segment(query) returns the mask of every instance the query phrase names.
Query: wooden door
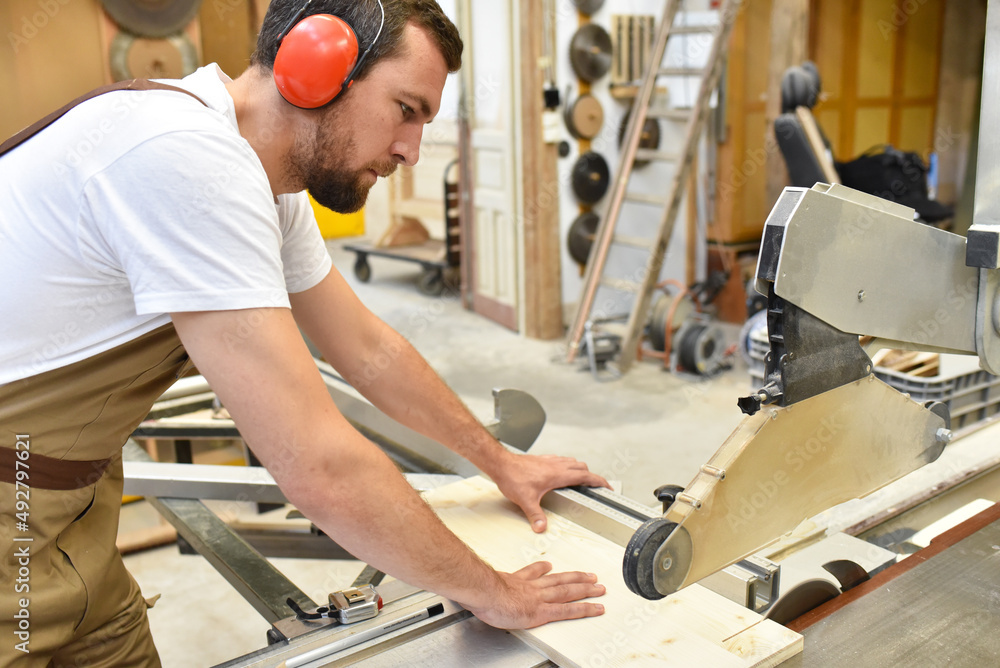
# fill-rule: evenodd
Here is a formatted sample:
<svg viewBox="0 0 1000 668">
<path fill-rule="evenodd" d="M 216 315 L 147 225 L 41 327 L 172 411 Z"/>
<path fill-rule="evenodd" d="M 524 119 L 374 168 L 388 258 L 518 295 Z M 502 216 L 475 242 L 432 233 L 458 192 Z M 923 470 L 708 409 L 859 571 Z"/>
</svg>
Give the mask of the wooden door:
<svg viewBox="0 0 1000 668">
<path fill-rule="evenodd" d="M 466 175 L 470 184 L 463 223 L 465 274 L 468 278 L 471 307 L 476 312 L 513 330 L 518 330 L 518 270 L 520 263 L 517 235 L 517 199 L 515 176 L 515 95 L 513 77 L 515 59 L 512 48 L 512 3 L 462 0 L 460 27 L 466 47 L 461 79 L 463 115 L 466 126 L 465 138 L 460 147 Z"/>
</svg>

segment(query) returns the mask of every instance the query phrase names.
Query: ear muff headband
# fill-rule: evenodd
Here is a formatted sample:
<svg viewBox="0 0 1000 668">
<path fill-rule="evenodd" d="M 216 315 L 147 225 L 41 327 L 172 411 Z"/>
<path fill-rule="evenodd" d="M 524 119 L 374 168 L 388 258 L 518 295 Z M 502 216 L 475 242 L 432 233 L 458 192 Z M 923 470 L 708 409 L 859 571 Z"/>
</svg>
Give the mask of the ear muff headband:
<svg viewBox="0 0 1000 668">
<path fill-rule="evenodd" d="M 308 109 L 317 108 L 329 103 L 345 88 L 352 84 L 355 75 L 381 34 L 385 16 L 382 1 L 378 0 L 382 18 L 377 34 L 359 59 L 359 46 L 356 34 L 349 24 L 341 18 L 327 14 L 316 14 L 302 18 L 314 0 L 307 0 L 279 36 L 279 46 L 273 68 L 274 79 L 281 96 L 295 106 Z"/>
</svg>

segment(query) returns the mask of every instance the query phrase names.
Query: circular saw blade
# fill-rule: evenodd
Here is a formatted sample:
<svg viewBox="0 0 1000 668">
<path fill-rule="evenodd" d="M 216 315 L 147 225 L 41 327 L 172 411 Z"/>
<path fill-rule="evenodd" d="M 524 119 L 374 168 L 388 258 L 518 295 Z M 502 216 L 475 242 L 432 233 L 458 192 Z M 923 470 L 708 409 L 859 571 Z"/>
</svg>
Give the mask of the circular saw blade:
<svg viewBox="0 0 1000 668">
<path fill-rule="evenodd" d="M 580 156 L 573 167 L 571 178 L 573 191 L 579 200 L 586 204 L 595 204 L 605 195 L 609 186 L 610 176 L 608 164 L 602 156 L 594 152 L 587 152 Z"/>
<path fill-rule="evenodd" d="M 113 78 L 117 81 L 139 78 L 152 78 L 179 79 L 195 71 L 198 66 L 197 50 L 192 42 L 184 35 L 176 35 L 166 39 L 157 39 L 137 38 L 125 32 L 120 32 L 114 38 L 110 46 L 110 64 Z"/>
<path fill-rule="evenodd" d="M 588 82 L 592 82 L 604 76 L 610 69 L 612 57 L 612 46 L 611 37 L 603 27 L 593 23 L 589 23 L 580 27 L 573 36 L 570 45 L 570 59 L 573 70 L 580 79 Z"/>
<path fill-rule="evenodd" d="M 594 242 L 596 233 L 600 220 L 598 215 L 593 212 L 586 212 L 579 215 L 570 226 L 567 242 L 568 250 L 571 257 L 580 264 L 585 265 Z"/>
<path fill-rule="evenodd" d="M 642 149 L 648 149 L 655 150 L 659 148 L 661 139 L 660 128 L 658 120 L 652 117 L 647 117 L 644 122 L 641 132 L 638 147 Z M 625 139 L 625 133 L 630 119 L 631 109 L 623 116 L 619 126 L 617 142 L 620 151 Z M 636 159 L 633 164 L 637 167 L 641 167 L 647 165 L 650 161 Z"/>
<path fill-rule="evenodd" d="M 565 116 L 566 125 L 572 135 L 578 139 L 592 139 L 597 136 L 603 124 L 603 109 L 601 103 L 593 95 L 586 93 L 578 97 L 566 107 Z"/>
<path fill-rule="evenodd" d="M 573 3 L 580 13 L 590 16 L 599 10 L 604 5 L 604 0 L 573 0 Z"/>
<path fill-rule="evenodd" d="M 826 580 L 819 578 L 815 578 L 800 583 L 787 592 L 782 594 L 765 614 L 767 618 L 784 625 L 837 596 L 841 593 L 837 586 Z"/>
<path fill-rule="evenodd" d="M 145 37 L 164 37 L 178 33 L 193 20 L 201 4 L 201 0 L 101 0 L 106 12 L 121 28 L 135 35 Z"/>
</svg>

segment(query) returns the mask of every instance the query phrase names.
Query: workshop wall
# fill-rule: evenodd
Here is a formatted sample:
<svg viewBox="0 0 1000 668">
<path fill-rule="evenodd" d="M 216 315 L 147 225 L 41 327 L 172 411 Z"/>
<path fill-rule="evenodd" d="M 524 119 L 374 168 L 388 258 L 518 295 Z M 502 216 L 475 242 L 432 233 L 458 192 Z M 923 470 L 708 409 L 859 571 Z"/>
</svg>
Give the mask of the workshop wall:
<svg viewBox="0 0 1000 668">
<path fill-rule="evenodd" d="M 245 69 L 254 46 L 256 34 L 269 0 L 204 0 L 194 18 L 178 34 L 156 39 L 134 38 L 123 32 L 106 14 L 100 0 L 5 0 L 0 6 L 0 31 L 6 44 L 0 48 L 0 94 L 5 103 L 0 106 L 0 134 L 6 137 L 87 91 L 121 78 L 180 76 L 204 63 L 218 62 L 227 74 L 236 77 Z"/>
<path fill-rule="evenodd" d="M 581 206 L 571 187 L 571 170 L 580 154 L 580 143 L 563 127 L 564 138 L 570 143 L 570 153 L 559 160 L 560 235 L 563 240 L 562 265 L 562 294 L 567 313 L 578 300 L 582 291 L 581 266 L 570 256 L 565 241 L 574 219 L 588 207 Z M 612 184 L 617 175 L 620 153 L 618 149 L 618 130 L 631 104 L 631 99 L 618 99 L 611 94 L 610 77 L 606 75 L 590 84 L 590 92 L 603 106 L 604 121 L 599 133 L 589 144 L 590 149 L 603 157 L 610 168 Z M 581 17 L 570 0 L 557 0 L 556 83 L 566 104 L 566 88 L 571 88 L 569 101 L 575 100 L 581 87 L 569 61 L 570 43 L 575 32 L 587 18 Z M 676 222 L 661 277 L 684 280 L 686 272 L 687 214 L 688 201 L 686 197 Z M 663 11 L 663 3 L 655 0 L 616 0 L 605 4 L 588 19 L 610 32 L 612 14 L 653 15 L 658 23 Z M 621 234 L 652 238 L 659 225 L 661 212 L 653 207 L 626 203 L 618 228 Z M 632 178 L 635 189 L 644 192 L 666 192 L 675 166 L 662 163 L 651 163 L 635 170 Z M 645 263 L 647 254 L 636 249 L 614 248 L 608 259 L 606 274 L 623 278 L 634 274 Z M 680 38 L 669 46 L 667 64 L 692 66 L 703 64 L 707 51 L 692 41 L 685 50 Z M 668 82 L 670 106 L 683 107 L 698 91 L 701 80 L 676 78 Z M 683 139 L 683 125 L 660 120 L 661 150 L 669 150 L 680 145 Z M 696 14 L 709 10 L 709 0 L 689 0 L 684 6 L 694 22 L 709 22 Z M 607 194 L 591 209 L 603 218 L 611 196 Z M 703 253 L 698 260 L 697 278 L 702 278 Z M 621 298 L 621 308 L 627 313 L 630 298 Z M 699 160 L 703 173 L 706 160 Z"/>
<path fill-rule="evenodd" d="M 110 75 L 104 50 L 101 28 L 102 10 L 98 0 L 4 0 L 0 5 L 0 33 L 3 37 L 0 53 L 0 136 L 5 138 L 76 97 L 105 83 Z"/>
</svg>

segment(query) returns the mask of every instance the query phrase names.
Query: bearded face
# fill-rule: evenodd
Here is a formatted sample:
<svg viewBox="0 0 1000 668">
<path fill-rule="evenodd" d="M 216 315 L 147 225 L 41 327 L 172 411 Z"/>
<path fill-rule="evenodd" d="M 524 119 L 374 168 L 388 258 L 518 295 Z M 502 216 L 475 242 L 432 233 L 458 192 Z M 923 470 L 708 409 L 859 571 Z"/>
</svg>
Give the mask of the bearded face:
<svg viewBox="0 0 1000 668">
<path fill-rule="evenodd" d="M 290 169 L 318 203 L 336 212 L 346 214 L 358 211 L 365 205 L 369 191 L 379 176 L 387 176 L 395 171 L 397 164 L 392 160 L 370 162 L 357 167 L 358 153 L 356 141 L 337 120 L 340 113 L 339 105 L 334 105 L 325 112 L 326 117 L 316 125 L 311 137 L 299 139 L 289 159 Z"/>
</svg>

